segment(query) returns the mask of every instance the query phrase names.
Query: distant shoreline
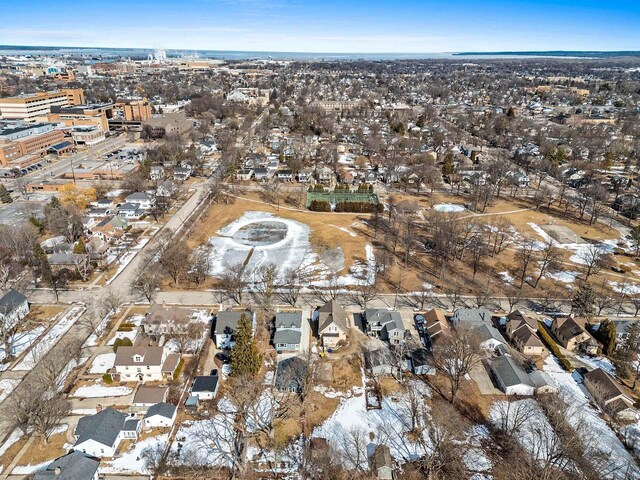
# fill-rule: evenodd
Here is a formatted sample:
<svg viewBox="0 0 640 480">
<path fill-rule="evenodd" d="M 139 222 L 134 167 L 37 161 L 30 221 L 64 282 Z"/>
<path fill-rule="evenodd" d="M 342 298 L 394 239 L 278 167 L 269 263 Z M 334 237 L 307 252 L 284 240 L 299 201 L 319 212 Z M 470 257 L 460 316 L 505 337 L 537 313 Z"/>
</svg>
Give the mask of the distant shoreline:
<svg viewBox="0 0 640 480">
<path fill-rule="evenodd" d="M 489 59 L 494 58 L 520 58 L 525 57 L 598 59 L 620 57 L 640 57 L 640 51 L 512 51 L 482 52 L 382 53 L 373 53 L 297 52 L 256 51 L 164 49 L 168 58 L 202 58 L 232 60 L 297 60 L 328 61 L 349 60 L 353 61 L 364 60 L 374 61 L 379 60 L 413 60 L 479 58 Z M 46 46 L 0 45 L 0 55 L 72 55 L 89 56 L 107 59 L 112 58 L 129 58 L 138 59 L 145 58 L 157 50 L 150 48 L 129 48 Z"/>
</svg>

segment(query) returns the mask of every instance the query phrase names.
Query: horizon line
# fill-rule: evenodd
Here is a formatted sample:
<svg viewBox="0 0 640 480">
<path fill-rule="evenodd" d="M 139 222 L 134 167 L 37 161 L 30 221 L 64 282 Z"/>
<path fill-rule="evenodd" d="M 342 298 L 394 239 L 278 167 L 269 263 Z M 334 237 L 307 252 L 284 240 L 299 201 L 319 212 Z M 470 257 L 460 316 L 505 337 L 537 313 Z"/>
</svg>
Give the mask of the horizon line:
<svg viewBox="0 0 640 480">
<path fill-rule="evenodd" d="M 410 52 L 394 51 L 366 52 L 312 51 L 258 50 L 227 50 L 198 48 L 188 49 L 184 48 L 140 47 L 131 46 L 127 47 L 87 46 L 48 45 L 14 44 L 0 44 L 0 49 L 8 47 L 17 49 L 22 47 L 52 49 L 86 49 L 121 50 L 144 50 L 157 51 L 155 50 L 194 52 L 222 52 L 245 53 L 256 53 L 267 54 L 271 53 L 282 54 L 292 53 L 293 54 L 312 54 L 351 55 L 417 55 L 440 54 L 465 55 L 494 55 L 517 54 L 538 54 L 579 53 L 584 54 L 593 53 L 600 54 L 623 53 L 625 54 L 636 53 L 640 54 L 640 49 L 636 50 L 568 50 L 562 49 L 540 50 L 501 50 L 479 51 L 466 50 L 462 51 L 432 51 Z"/>
</svg>

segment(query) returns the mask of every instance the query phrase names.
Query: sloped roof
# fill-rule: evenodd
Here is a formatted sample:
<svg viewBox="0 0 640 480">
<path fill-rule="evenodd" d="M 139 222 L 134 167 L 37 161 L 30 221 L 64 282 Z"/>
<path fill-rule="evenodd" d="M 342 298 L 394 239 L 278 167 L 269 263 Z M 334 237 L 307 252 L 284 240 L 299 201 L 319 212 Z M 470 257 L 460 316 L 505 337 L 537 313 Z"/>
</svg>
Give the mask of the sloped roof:
<svg viewBox="0 0 640 480">
<path fill-rule="evenodd" d="M 296 312 L 280 312 L 276 313 L 275 320 L 275 325 L 276 329 L 285 328 L 301 328 L 302 324 L 302 314 L 301 310 Z"/>
<path fill-rule="evenodd" d="M 542 341 L 526 326 L 522 326 L 512 333 L 514 337 L 518 338 L 521 343 L 525 346 L 532 347 L 542 347 L 543 345 Z"/>
<path fill-rule="evenodd" d="M 506 355 L 497 357 L 492 360 L 492 367 L 494 372 L 500 379 L 503 384 L 507 387 L 525 384 L 523 385 L 533 386 L 528 376 L 522 367 L 509 355 Z"/>
<path fill-rule="evenodd" d="M 47 480 L 51 479 L 60 480 L 92 480 L 97 472 L 100 462 L 97 458 L 90 456 L 79 451 L 73 451 L 58 458 L 50 463 L 46 468 L 35 473 L 34 480 Z M 55 471 L 60 468 L 59 474 Z"/>
<path fill-rule="evenodd" d="M 564 338 L 569 339 L 576 337 L 586 331 L 577 323 L 574 318 L 570 316 L 571 317 L 562 317 L 554 319 L 557 324 L 557 329 L 561 334 Z"/>
<path fill-rule="evenodd" d="M 274 335 L 273 340 L 274 345 L 281 344 L 299 344 L 301 340 L 301 331 L 297 330 L 289 329 L 280 329 L 275 331 Z"/>
<path fill-rule="evenodd" d="M 396 311 L 385 310 L 381 309 L 367 309 L 365 312 L 367 322 L 371 324 L 379 324 L 386 327 L 387 331 L 397 329 L 404 330 L 404 325 L 400 313 Z"/>
<path fill-rule="evenodd" d="M 173 418 L 177 408 L 177 406 L 162 402 L 151 406 L 143 418 L 146 419 L 158 415 L 169 419 Z"/>
<path fill-rule="evenodd" d="M 218 382 L 218 375 L 207 375 L 205 376 L 196 376 L 192 385 L 191 392 L 215 392 Z"/>
<path fill-rule="evenodd" d="M 606 372 L 602 368 L 598 368 L 584 374 L 584 378 L 593 384 L 597 385 L 602 390 L 603 400 L 607 402 L 620 395 L 626 395 L 626 394 L 615 380 Z"/>
<path fill-rule="evenodd" d="M 0 299 L 0 315 L 5 315 L 10 314 L 14 311 L 26 301 L 27 301 L 27 297 L 21 293 L 15 290 L 11 289 Z"/>
<path fill-rule="evenodd" d="M 130 366 L 137 365 L 142 366 L 161 365 L 164 347 L 156 346 L 145 346 L 141 347 L 129 346 L 120 346 L 117 350 L 114 366 Z M 141 362 L 136 362 L 132 359 L 134 355 L 139 355 L 143 357 Z"/>
<path fill-rule="evenodd" d="M 235 311 L 222 311 L 217 314 L 215 323 L 214 334 L 220 334 L 233 332 L 237 329 L 240 319 L 243 314 L 247 316 L 251 321 L 253 318 L 253 314 L 248 311 L 239 312 Z"/>
<path fill-rule="evenodd" d="M 349 326 L 349 324 L 346 311 L 344 309 L 339 303 L 334 300 L 330 300 L 318 310 L 319 314 L 319 332 L 321 332 L 332 324 L 335 324 L 342 332 L 347 333 Z"/>
<path fill-rule="evenodd" d="M 88 440 L 93 440 L 106 446 L 111 447 L 113 446 L 120 432 L 123 428 L 126 420 L 130 417 L 126 414 L 118 411 L 112 408 L 108 408 L 94 415 L 84 417 L 79 420 L 76 430 L 77 439 L 75 445 L 80 444 Z"/>
</svg>

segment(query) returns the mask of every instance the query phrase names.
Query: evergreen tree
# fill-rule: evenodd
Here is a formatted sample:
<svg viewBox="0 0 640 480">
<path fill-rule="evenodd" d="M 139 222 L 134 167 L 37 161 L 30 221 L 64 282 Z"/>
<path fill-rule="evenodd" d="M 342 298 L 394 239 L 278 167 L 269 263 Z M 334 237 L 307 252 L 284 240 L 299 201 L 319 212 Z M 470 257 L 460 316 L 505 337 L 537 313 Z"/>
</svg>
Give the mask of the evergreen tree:
<svg viewBox="0 0 640 480">
<path fill-rule="evenodd" d="M 583 316 L 590 317 L 594 312 L 595 294 L 591 285 L 585 282 L 579 288 L 575 294 L 572 301 L 572 311 L 578 316 Z"/>
<path fill-rule="evenodd" d="M 253 335 L 253 329 L 252 322 L 247 316 L 243 314 L 239 321 L 237 329 L 234 335 L 235 339 L 235 343 L 231 350 L 231 359 L 232 375 L 240 377 L 243 376 L 256 376 L 259 372 L 262 364 L 263 356 L 259 351 Z"/>
<path fill-rule="evenodd" d="M 595 336 L 599 342 L 603 344 L 603 350 L 606 355 L 612 355 L 615 349 L 616 333 L 616 329 L 615 324 L 608 319 L 604 319 L 600 324 Z"/>
<path fill-rule="evenodd" d="M 13 200 L 10 195 L 10 194 L 4 185 L 5 184 L 0 184 L 0 202 L 4 204 L 13 202 Z"/>
<path fill-rule="evenodd" d="M 86 247 L 85 242 L 83 237 L 80 237 L 73 249 L 73 253 L 78 254 L 85 254 L 86 252 Z"/>
</svg>

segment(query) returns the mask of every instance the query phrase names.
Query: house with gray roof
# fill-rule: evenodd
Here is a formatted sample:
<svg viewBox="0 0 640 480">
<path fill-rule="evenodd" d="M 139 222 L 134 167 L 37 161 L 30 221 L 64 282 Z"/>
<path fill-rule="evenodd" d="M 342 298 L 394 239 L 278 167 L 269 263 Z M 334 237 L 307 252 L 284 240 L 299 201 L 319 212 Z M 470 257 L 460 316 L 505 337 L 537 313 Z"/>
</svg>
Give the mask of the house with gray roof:
<svg viewBox="0 0 640 480">
<path fill-rule="evenodd" d="M 273 345 L 277 351 L 296 351 L 300 350 L 302 333 L 302 311 L 295 312 L 278 312 L 275 317 L 275 330 L 273 338 Z"/>
<path fill-rule="evenodd" d="M 100 463 L 99 459 L 76 450 L 69 453 L 54 460 L 45 468 L 36 472 L 33 477 L 34 480 L 98 480 L 98 468 Z"/>
<path fill-rule="evenodd" d="M 177 406 L 162 402 L 156 404 L 149 408 L 143 419 L 144 428 L 148 430 L 154 428 L 169 428 L 174 424 L 177 413 Z"/>
<path fill-rule="evenodd" d="M 492 359 L 490 365 L 491 371 L 498 386 L 506 395 L 519 395 L 528 396 L 533 395 L 535 388 L 528 375 L 520 364 L 513 359 L 510 355 L 504 355 Z"/>
<path fill-rule="evenodd" d="M 10 289 L 0 300 L 0 318 L 6 330 L 7 329 L 11 329 L 18 321 L 23 319 L 29 312 L 29 304 L 26 296 L 16 290 Z"/>
<path fill-rule="evenodd" d="M 340 341 L 346 341 L 350 325 L 349 319 L 345 310 L 336 300 L 331 300 L 318 309 L 318 333 L 325 347 L 330 348 L 336 347 Z"/>
<path fill-rule="evenodd" d="M 251 319 L 255 333 L 256 319 L 255 314 L 249 311 L 221 311 L 216 315 L 214 328 L 213 332 L 217 348 L 222 349 L 231 349 L 235 343 L 234 338 L 234 333 L 237 328 L 242 315 L 244 315 Z"/>
<path fill-rule="evenodd" d="M 366 322 L 367 334 L 381 339 L 387 341 L 391 344 L 396 345 L 405 341 L 405 330 L 401 315 L 398 311 L 378 309 L 366 309 L 364 315 Z"/>
<path fill-rule="evenodd" d="M 153 196 L 145 192 L 134 192 L 125 198 L 126 203 L 135 205 L 143 210 L 147 210 L 151 209 L 155 202 L 155 200 Z"/>
<path fill-rule="evenodd" d="M 80 419 L 75 431 L 75 435 L 76 441 L 73 449 L 95 457 L 114 457 L 121 440 L 128 439 L 136 440 L 140 430 L 140 422 L 130 415 L 123 413 L 112 408 L 108 408 L 93 415 L 84 417 Z"/>
<path fill-rule="evenodd" d="M 217 392 L 219 376 L 215 375 L 203 375 L 195 377 L 190 390 L 191 396 L 195 396 L 200 400 L 210 400 L 214 398 Z"/>
</svg>

